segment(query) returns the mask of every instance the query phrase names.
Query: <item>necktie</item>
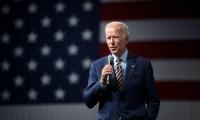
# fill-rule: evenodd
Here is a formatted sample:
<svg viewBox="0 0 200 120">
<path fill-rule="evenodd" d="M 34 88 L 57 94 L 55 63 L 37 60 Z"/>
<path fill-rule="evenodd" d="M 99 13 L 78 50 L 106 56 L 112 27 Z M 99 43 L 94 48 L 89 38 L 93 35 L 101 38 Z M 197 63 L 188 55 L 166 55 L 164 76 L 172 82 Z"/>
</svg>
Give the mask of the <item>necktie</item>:
<svg viewBox="0 0 200 120">
<path fill-rule="evenodd" d="M 121 91 L 123 87 L 123 74 L 122 70 L 121 61 L 119 58 L 116 62 L 118 63 L 116 64 L 115 69 L 116 81 L 115 85 L 118 90 Z"/>
</svg>

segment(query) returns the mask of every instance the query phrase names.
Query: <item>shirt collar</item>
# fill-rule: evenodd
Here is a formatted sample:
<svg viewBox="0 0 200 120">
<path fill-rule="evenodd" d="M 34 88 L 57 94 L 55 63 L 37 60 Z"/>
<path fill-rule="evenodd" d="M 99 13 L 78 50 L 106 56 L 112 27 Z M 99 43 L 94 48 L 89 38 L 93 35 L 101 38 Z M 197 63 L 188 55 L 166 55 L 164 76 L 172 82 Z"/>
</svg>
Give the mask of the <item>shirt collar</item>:
<svg viewBox="0 0 200 120">
<path fill-rule="evenodd" d="M 125 62 L 127 61 L 128 52 L 127 48 L 124 53 L 120 56 L 120 58 L 117 57 L 116 55 L 112 54 L 112 55 L 114 58 L 115 63 L 117 59 L 121 59 L 124 63 Z"/>
</svg>

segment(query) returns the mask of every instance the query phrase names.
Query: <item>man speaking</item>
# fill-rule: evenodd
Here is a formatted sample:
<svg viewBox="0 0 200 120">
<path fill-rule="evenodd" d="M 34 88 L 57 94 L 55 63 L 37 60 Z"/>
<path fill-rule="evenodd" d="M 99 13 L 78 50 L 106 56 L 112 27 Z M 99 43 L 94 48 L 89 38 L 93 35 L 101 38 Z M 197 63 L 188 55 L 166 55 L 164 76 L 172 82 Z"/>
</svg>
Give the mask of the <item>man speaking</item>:
<svg viewBox="0 0 200 120">
<path fill-rule="evenodd" d="M 153 75 L 153 71 L 152 66 L 150 61 L 146 59 L 133 54 L 128 51 L 127 47 L 129 36 L 128 26 L 122 22 L 109 22 L 105 27 L 106 42 L 111 54 L 101 58 L 95 61 L 91 64 L 88 83 L 87 87 L 84 92 L 84 100 L 86 104 L 89 108 L 93 108 L 99 102 L 99 108 L 96 117 L 97 120 L 155 120 L 158 114 L 160 102 L 158 93 Z"/>
</svg>

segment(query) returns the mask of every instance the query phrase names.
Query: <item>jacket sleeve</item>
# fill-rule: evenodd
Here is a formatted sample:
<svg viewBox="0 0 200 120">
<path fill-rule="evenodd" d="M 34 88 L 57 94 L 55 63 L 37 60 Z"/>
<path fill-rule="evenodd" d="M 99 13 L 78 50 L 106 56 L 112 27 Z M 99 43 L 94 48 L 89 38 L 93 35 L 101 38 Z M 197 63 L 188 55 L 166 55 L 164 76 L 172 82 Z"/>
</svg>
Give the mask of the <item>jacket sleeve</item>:
<svg viewBox="0 0 200 120">
<path fill-rule="evenodd" d="M 147 111 L 147 120 L 155 120 L 157 118 L 159 110 L 160 102 L 158 92 L 156 86 L 155 80 L 153 74 L 153 69 L 151 64 L 152 63 L 148 61 L 145 67 L 145 77 L 146 89 L 147 99 L 146 97 Z"/>
<path fill-rule="evenodd" d="M 91 66 L 89 74 L 89 78 L 87 87 L 84 91 L 83 96 L 84 94 L 84 101 L 88 108 L 93 108 L 99 101 L 105 89 L 105 88 L 102 87 L 99 80 L 98 76 L 98 72 L 101 72 L 97 70 L 95 66 L 95 63 L 92 63 Z"/>
</svg>

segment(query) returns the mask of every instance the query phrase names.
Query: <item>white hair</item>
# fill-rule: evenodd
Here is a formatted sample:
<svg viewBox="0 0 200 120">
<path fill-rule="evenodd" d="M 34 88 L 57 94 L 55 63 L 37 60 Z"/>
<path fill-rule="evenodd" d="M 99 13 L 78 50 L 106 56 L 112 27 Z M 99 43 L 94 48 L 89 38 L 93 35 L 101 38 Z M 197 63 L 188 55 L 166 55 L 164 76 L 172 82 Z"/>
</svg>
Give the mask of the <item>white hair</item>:
<svg viewBox="0 0 200 120">
<path fill-rule="evenodd" d="M 105 25 L 105 29 L 106 29 L 114 25 L 118 25 L 122 28 L 122 32 L 127 36 L 128 39 L 129 37 L 129 30 L 128 26 L 124 23 L 119 21 L 112 21 L 114 22 L 110 22 Z"/>
</svg>

